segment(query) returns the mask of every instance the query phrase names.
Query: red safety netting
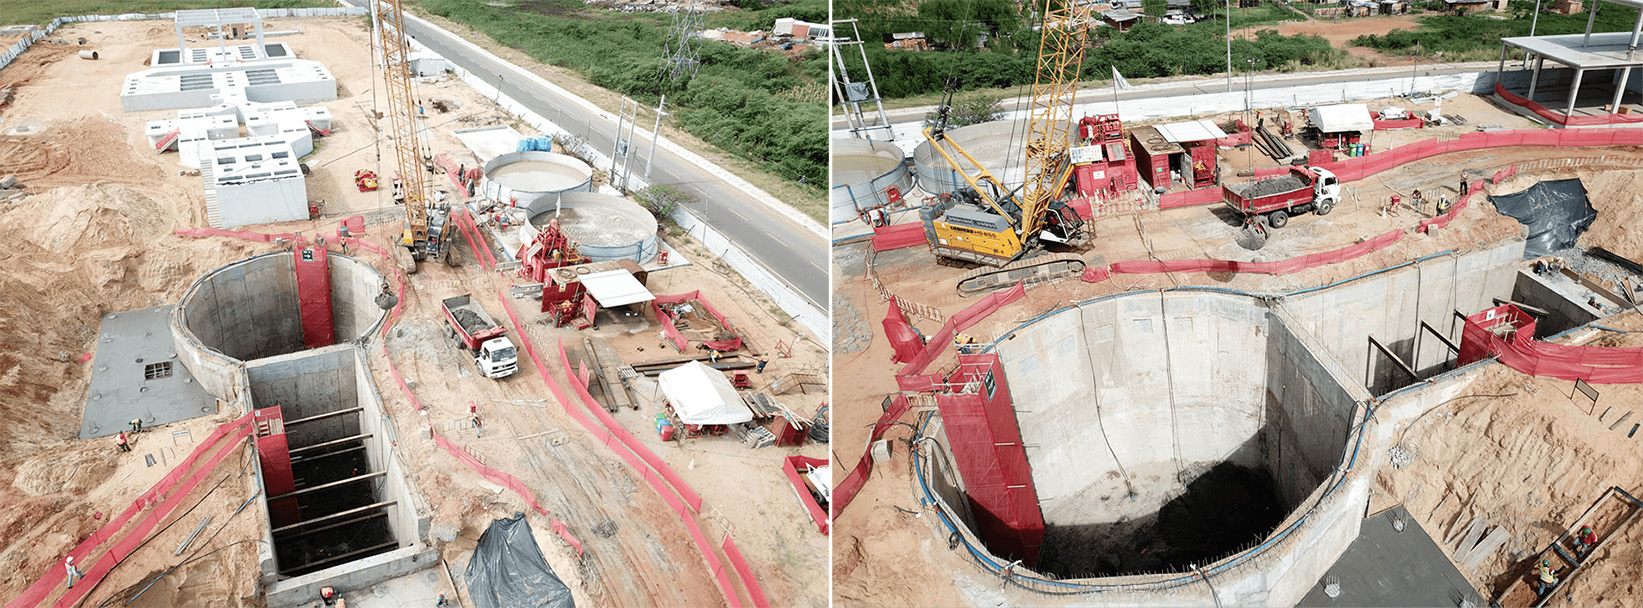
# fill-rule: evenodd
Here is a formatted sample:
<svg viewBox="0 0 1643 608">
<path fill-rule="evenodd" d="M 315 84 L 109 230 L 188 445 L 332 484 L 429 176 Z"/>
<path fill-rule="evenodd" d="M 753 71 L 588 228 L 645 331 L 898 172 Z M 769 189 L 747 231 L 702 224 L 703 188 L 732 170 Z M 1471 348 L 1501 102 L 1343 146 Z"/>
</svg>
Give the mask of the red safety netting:
<svg viewBox="0 0 1643 608">
<path fill-rule="evenodd" d="M 1494 91 L 1508 102 L 1523 107 L 1548 120 L 1561 125 L 1570 126 L 1584 126 L 1643 122 L 1643 116 L 1637 115 L 1607 114 L 1591 116 L 1566 116 L 1562 113 L 1551 111 L 1540 104 L 1510 92 L 1497 82 Z"/>
<path fill-rule="evenodd" d="M 724 329 L 732 333 L 737 333 L 726 317 L 713 308 L 700 294 L 699 290 L 685 294 L 671 295 L 656 294 L 651 304 L 653 312 L 657 317 L 664 331 L 680 351 L 686 350 L 689 341 L 675 327 L 676 318 L 660 307 L 661 304 L 673 304 L 694 301 L 717 320 Z M 724 352 L 736 351 L 742 347 L 743 339 L 738 335 L 732 340 L 707 340 L 700 342 L 707 348 Z"/>
<path fill-rule="evenodd" d="M 855 468 L 840 482 L 836 484 L 833 490 L 830 504 L 832 516 L 837 517 L 866 483 L 873 468 L 873 462 L 869 452 L 865 451 Z M 905 395 L 895 395 L 889 407 L 874 426 L 868 441 L 868 445 L 880 439 L 893 426 L 889 422 L 897 420 L 911 408 L 910 402 Z M 803 492 L 802 480 L 798 480 L 795 473 L 789 473 L 790 479 L 795 482 L 797 489 Z M 801 494 L 801 501 L 805 498 Z"/>
<path fill-rule="evenodd" d="M 1464 365 L 1492 356 L 1516 371 L 1533 376 L 1585 381 L 1594 384 L 1626 384 L 1643 383 L 1643 347 L 1595 347 L 1547 343 L 1534 339 L 1536 321 L 1511 303 L 1479 312 L 1466 318 L 1458 358 L 1459 364 Z"/>
<path fill-rule="evenodd" d="M 1407 119 L 1397 120 L 1385 120 L 1373 119 L 1373 130 L 1379 130 L 1405 129 L 1412 128 L 1424 128 L 1425 122 L 1421 117 L 1412 117 Z"/>
<path fill-rule="evenodd" d="M 1182 207 L 1206 205 L 1222 202 L 1224 198 L 1220 188 L 1211 187 L 1202 189 L 1167 193 L 1159 197 L 1159 209 L 1169 209 Z"/>
<path fill-rule="evenodd" d="M 84 574 L 78 587 L 67 591 L 53 606 L 72 606 L 91 590 L 110 570 L 134 551 L 161 520 L 167 517 L 196 486 L 250 434 L 250 413 L 240 418 L 221 425 L 163 478 L 142 494 L 118 516 L 112 519 L 77 545 L 66 555 L 73 556 L 82 567 L 92 551 L 121 532 L 140 511 L 152 507 L 148 513 L 120 537 Z M 20 595 L 6 604 L 5 608 L 37 607 L 67 576 L 62 560 L 46 564 L 47 571 Z M 196 470 L 195 466 L 203 457 L 206 462 Z M 218 450 L 207 457 L 213 447 Z M 220 442 L 226 437 L 230 440 L 225 443 Z"/>
<path fill-rule="evenodd" d="M 1253 143 L 1253 132 L 1247 131 L 1240 131 L 1221 138 L 1216 139 L 1216 145 L 1220 147 L 1233 147 Z"/>
<path fill-rule="evenodd" d="M 436 445 L 491 482 L 510 488 L 523 499 L 533 509 L 550 519 L 550 526 L 553 531 L 576 550 L 578 556 L 583 555 L 584 550 L 581 542 L 570 533 L 566 524 L 551 515 L 549 511 L 541 506 L 535 496 L 523 482 L 506 473 L 487 466 L 480 462 L 475 457 L 438 434 L 434 432 L 433 439 Z"/>
<path fill-rule="evenodd" d="M 1492 176 L 1490 180 L 1492 184 L 1498 184 L 1516 175 L 1517 171 L 1517 165 L 1513 165 L 1505 169 L 1497 172 Z"/>
<path fill-rule="evenodd" d="M 784 458 L 783 472 L 793 486 L 800 504 L 811 516 L 821 533 L 827 536 L 830 532 L 830 523 L 826 514 L 811 494 L 806 483 L 797 470 L 798 466 L 818 467 L 828 465 L 826 460 L 795 455 Z"/>
<path fill-rule="evenodd" d="M 468 242 L 475 258 L 481 263 L 482 267 L 488 271 L 494 268 L 496 264 L 496 260 L 491 254 L 489 247 L 483 239 L 483 235 L 467 211 L 464 209 L 451 215 Z"/>
<path fill-rule="evenodd" d="M 892 363 L 904 363 L 911 360 L 922 349 L 923 344 L 919 335 L 906 319 L 896 296 L 892 296 L 886 317 L 882 322 L 887 337 L 893 349 Z"/>
<path fill-rule="evenodd" d="M 301 246 L 306 246 L 307 240 L 303 236 L 295 234 L 266 234 L 248 231 L 235 231 L 212 228 L 192 228 L 179 230 L 174 233 L 183 236 L 201 238 L 218 236 L 263 242 L 272 242 L 278 239 L 285 239 L 290 240 Z"/>
<path fill-rule="evenodd" d="M 1323 265 L 1337 263 L 1357 258 L 1392 245 L 1404 237 L 1405 231 L 1400 229 L 1391 231 L 1357 244 L 1326 252 L 1320 252 L 1274 262 L 1250 262 L 1219 260 L 1127 261 L 1112 264 L 1105 268 L 1087 268 L 1083 276 L 1083 282 L 1098 282 L 1106 280 L 1114 273 L 1133 274 L 1150 274 L 1170 272 L 1223 272 L 1278 275 L 1291 273 Z"/>
<path fill-rule="evenodd" d="M 954 463 L 961 474 L 977 527 L 990 546 L 1007 558 L 1023 559 L 1027 564 L 1036 564 L 1045 527 L 1004 372 L 996 353 L 959 356 L 960 366 L 951 383 L 989 385 L 988 390 L 958 393 L 940 392 L 935 396 Z"/>
<path fill-rule="evenodd" d="M 665 479 L 668 484 L 683 498 L 692 511 L 699 511 L 702 501 L 701 497 L 663 461 L 645 446 L 593 399 L 587 388 L 587 383 L 591 375 L 584 362 L 583 372 L 578 376 L 572 375 L 572 387 L 585 406 L 613 436 Z M 562 341 L 558 345 L 561 361 L 567 370 L 572 369 Z"/>
<path fill-rule="evenodd" d="M 358 237 L 366 235 L 366 230 L 363 216 L 351 216 L 340 221 L 337 236 L 341 238 L 341 227 L 346 226 L 350 232 L 349 236 Z"/>
<path fill-rule="evenodd" d="M 324 250 L 317 250 L 305 247 L 292 250 L 299 309 L 299 317 L 303 332 L 304 343 L 307 348 L 318 348 L 333 345 L 335 341 L 332 307 L 331 282 L 328 253 Z"/>
<path fill-rule="evenodd" d="M 872 242 L 875 252 L 879 252 L 925 244 L 927 241 L 922 223 L 913 222 L 876 228 L 872 237 Z"/>
<path fill-rule="evenodd" d="M 748 590 L 754 604 L 758 608 L 769 608 L 770 604 L 758 584 L 748 564 L 731 537 L 727 535 L 721 543 L 721 548 L 724 552 Z"/>
<path fill-rule="evenodd" d="M 972 326 L 981 319 L 991 314 L 1000 308 L 1019 299 L 1025 295 L 1024 283 L 1018 282 L 1014 287 L 990 294 L 948 319 L 936 336 L 932 337 L 898 374 L 898 384 L 901 376 L 919 376 L 942 354 L 947 352 L 956 333 Z M 926 389 L 908 389 L 904 386 L 903 390 L 928 390 Z"/>
</svg>

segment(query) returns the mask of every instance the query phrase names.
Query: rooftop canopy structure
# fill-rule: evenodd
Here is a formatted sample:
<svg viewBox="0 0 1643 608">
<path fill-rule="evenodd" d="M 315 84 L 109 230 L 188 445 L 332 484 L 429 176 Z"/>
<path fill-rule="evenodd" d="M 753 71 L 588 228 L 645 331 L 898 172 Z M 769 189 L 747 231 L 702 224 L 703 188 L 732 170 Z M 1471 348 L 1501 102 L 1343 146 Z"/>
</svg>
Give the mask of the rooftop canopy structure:
<svg viewBox="0 0 1643 608">
<path fill-rule="evenodd" d="M 1514 37 L 1504 38 L 1496 82 L 1504 74 L 1507 55 L 1513 49 L 1525 52 L 1525 67 L 1529 66 L 1529 59 L 1534 57 L 1533 70 L 1526 99 L 1533 102 L 1547 60 L 1574 70 L 1563 115 L 1568 118 L 1573 115 L 1582 83 L 1588 71 L 1597 70 L 1614 71 L 1612 101 L 1609 105 L 1611 113 L 1619 108 L 1629 75 L 1633 68 L 1643 67 L 1643 54 L 1638 53 L 1639 38 L 1643 31 L 1643 10 L 1640 10 L 1638 19 L 1631 32 L 1593 33 L 1597 13 L 1604 1 L 1640 9 L 1643 9 L 1643 0 L 1598 0 L 1591 3 L 1586 31 L 1580 34 Z"/>
</svg>

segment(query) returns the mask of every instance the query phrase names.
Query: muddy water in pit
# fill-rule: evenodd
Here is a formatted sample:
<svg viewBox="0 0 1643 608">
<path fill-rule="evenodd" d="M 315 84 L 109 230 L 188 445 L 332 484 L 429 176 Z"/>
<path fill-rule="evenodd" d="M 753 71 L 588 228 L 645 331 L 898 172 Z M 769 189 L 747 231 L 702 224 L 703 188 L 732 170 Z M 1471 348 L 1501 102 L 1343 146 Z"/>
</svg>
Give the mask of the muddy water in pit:
<svg viewBox="0 0 1643 608">
<path fill-rule="evenodd" d="M 528 192 L 535 192 L 563 190 L 576 186 L 586 179 L 586 175 L 581 174 L 573 167 L 548 162 L 525 160 L 505 165 L 492 171 L 487 177 L 511 189 Z"/>
</svg>

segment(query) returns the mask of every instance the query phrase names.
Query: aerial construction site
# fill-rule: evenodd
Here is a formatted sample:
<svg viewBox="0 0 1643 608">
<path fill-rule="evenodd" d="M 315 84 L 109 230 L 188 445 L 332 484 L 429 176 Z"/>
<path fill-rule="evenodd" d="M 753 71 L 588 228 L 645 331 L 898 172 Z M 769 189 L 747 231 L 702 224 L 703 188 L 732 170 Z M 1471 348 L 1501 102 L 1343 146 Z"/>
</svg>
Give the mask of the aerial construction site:
<svg viewBox="0 0 1643 608">
<path fill-rule="evenodd" d="M 36 606 L 570 606 L 827 605 L 828 337 L 783 308 L 788 299 L 712 245 L 611 183 L 612 158 L 475 82 L 458 57 L 442 57 L 406 35 L 413 18 L 392 0 L 359 7 L 272 10 L 232 8 L 60 19 L 0 41 L 23 44 L 0 68 L 0 229 L 7 246 L 0 281 L 0 536 L 0 596 L 7 607 Z"/>
<path fill-rule="evenodd" d="M 990 119 L 959 126 L 951 88 L 940 105 L 886 110 L 859 46 L 837 46 L 839 100 L 832 127 L 836 390 L 834 596 L 838 605 L 1327 606 L 1586 606 L 1642 603 L 1638 384 L 1643 382 L 1642 135 L 1635 32 L 1504 38 L 1498 62 L 1436 75 L 1415 69 L 1165 79 L 1132 86 L 1114 71 L 1110 88 L 1080 89 L 1090 6 L 1042 4 L 1036 77 Z"/>
</svg>

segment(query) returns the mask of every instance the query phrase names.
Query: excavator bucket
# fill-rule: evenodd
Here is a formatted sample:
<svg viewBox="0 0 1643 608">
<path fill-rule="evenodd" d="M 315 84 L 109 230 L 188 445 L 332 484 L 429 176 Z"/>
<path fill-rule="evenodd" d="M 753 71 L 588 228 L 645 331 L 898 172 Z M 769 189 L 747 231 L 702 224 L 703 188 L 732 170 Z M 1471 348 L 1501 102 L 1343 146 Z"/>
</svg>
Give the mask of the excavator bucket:
<svg viewBox="0 0 1643 608">
<path fill-rule="evenodd" d="M 1254 251 L 1263 248 L 1268 238 L 1268 229 L 1263 217 L 1255 220 L 1249 221 L 1235 234 L 1235 242 L 1240 246 L 1248 250 Z"/>
</svg>

